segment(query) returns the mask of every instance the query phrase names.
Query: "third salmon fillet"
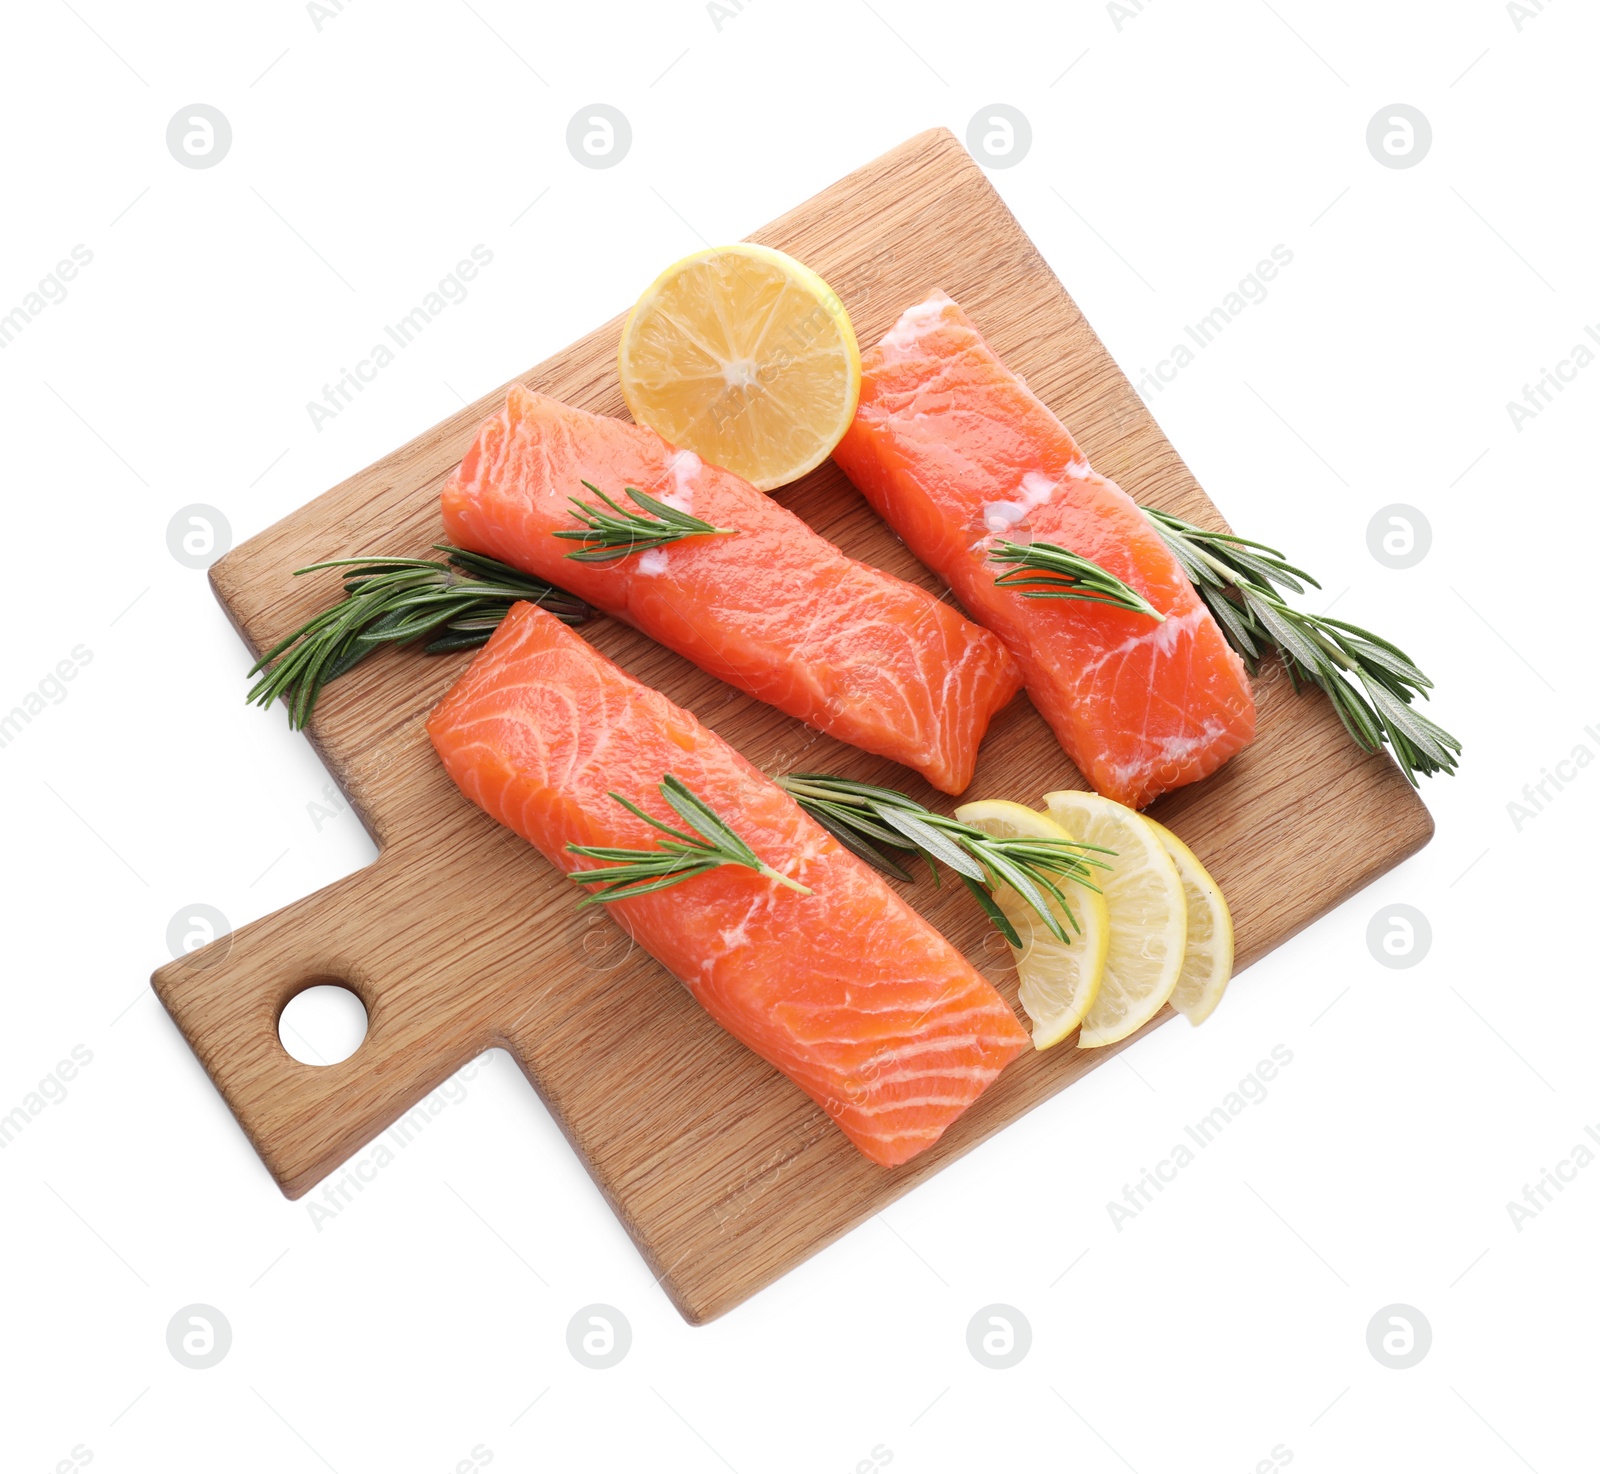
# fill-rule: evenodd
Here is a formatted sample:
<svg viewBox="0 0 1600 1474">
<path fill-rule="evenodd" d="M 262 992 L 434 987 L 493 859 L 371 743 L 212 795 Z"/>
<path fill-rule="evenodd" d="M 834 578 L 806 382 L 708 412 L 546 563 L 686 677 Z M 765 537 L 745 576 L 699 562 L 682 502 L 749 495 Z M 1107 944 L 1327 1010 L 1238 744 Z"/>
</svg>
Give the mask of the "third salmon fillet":
<svg viewBox="0 0 1600 1474">
<path fill-rule="evenodd" d="M 834 459 L 919 558 L 947 581 L 971 616 L 999 635 L 1023 668 L 1028 694 L 1084 776 L 1100 793 L 1134 807 L 1213 772 L 1253 739 L 1256 709 L 1244 667 L 1169 550 L 1128 495 L 1092 470 L 1065 425 L 1002 362 L 959 306 L 941 291 L 907 310 L 880 343 L 863 354 L 863 385 L 856 418 Z M 1032 599 L 993 582 L 1004 570 L 989 555 L 998 540 L 1050 542 L 1092 560 L 1137 590 L 1166 617 L 1163 623 L 1127 609 L 1074 600 Z"/>
<path fill-rule="evenodd" d="M 618 924 L 676 975 L 717 1022 L 816 1100 L 864 1155 L 884 1166 L 899 1165 L 933 1144 L 1029 1042 L 1008 1004 L 950 943 L 741 755 L 689 713 L 629 676 L 548 613 L 519 603 L 428 721 L 428 733 L 447 770 L 470 800 L 535 845 L 562 871 L 597 868 L 566 849 L 569 843 L 650 850 L 661 836 L 615 800 L 617 792 L 663 821 L 683 826 L 657 789 L 670 772 L 713 808 L 765 862 L 812 892 L 802 896 L 748 869 L 727 866 L 606 907 Z"/>
</svg>

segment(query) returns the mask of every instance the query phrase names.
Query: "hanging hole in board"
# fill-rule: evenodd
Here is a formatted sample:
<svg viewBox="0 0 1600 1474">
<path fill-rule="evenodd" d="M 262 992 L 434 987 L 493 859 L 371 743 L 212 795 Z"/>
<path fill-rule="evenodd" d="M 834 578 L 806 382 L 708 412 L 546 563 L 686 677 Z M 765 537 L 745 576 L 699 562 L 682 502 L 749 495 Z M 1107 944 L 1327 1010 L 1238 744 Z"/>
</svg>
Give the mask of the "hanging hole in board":
<svg viewBox="0 0 1600 1474">
<path fill-rule="evenodd" d="M 340 1063 L 354 1054 L 365 1038 L 368 1027 L 368 1016 L 362 1001 L 353 990 L 339 982 L 327 981 L 309 986 L 289 1000 L 279 1017 L 278 1032 L 280 1043 L 291 1057 L 304 1064 L 321 1067 Z"/>
</svg>

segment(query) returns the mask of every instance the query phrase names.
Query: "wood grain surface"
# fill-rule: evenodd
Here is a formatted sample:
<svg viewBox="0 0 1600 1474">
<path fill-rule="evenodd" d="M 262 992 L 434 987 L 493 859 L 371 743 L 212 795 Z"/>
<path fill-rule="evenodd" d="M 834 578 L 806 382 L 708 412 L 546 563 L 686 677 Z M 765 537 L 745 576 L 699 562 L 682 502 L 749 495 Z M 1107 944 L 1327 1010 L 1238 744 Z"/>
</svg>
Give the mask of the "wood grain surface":
<svg viewBox="0 0 1600 1474">
<path fill-rule="evenodd" d="M 301 1196 L 477 1054 L 500 1045 L 516 1058 L 676 1304 L 696 1324 L 725 1311 L 1115 1053 L 1063 1047 L 1017 1061 L 933 1149 L 893 1172 L 867 1162 L 796 1087 L 722 1031 L 663 968 L 594 911 L 576 912 L 571 887 L 530 847 L 472 807 L 449 782 L 426 740 L 422 721 L 468 660 L 387 650 L 326 691 L 309 736 L 381 848 L 374 865 L 159 970 L 152 983 L 285 1194 Z M 906 306 L 941 286 L 963 305 L 1000 354 L 1065 421 L 1097 468 L 1141 500 L 1215 527 L 1222 520 L 1042 258 L 953 134 L 939 129 L 915 137 L 753 235 L 818 269 L 843 297 L 864 345 L 877 340 Z M 1151 810 L 1193 846 L 1229 896 L 1242 969 L 1428 841 L 1431 818 L 1388 758 L 1359 754 L 1320 695 L 1295 695 L 1275 663 L 1258 680 L 1259 738 L 1214 778 L 1167 796 Z M 289 574 L 311 561 L 368 554 L 420 555 L 442 534 L 436 495 L 483 419 L 504 401 L 497 390 L 238 548 L 211 569 L 215 591 L 252 651 L 267 647 L 327 603 L 334 585 Z M 615 621 L 597 620 L 582 632 L 612 659 L 696 714 L 768 773 L 816 768 L 889 784 L 948 811 L 949 802 L 897 765 L 861 754 L 751 700 Z M 969 795 L 1037 800 L 1048 788 L 1085 786 L 1033 708 L 1022 696 L 993 723 Z M 930 588 L 940 588 L 829 462 L 780 497 L 848 553 Z M 322 1069 L 297 1063 L 279 1045 L 276 1020 L 295 993 L 321 981 L 342 981 L 360 995 L 370 1016 L 368 1038 L 348 1061 Z M 614 366 L 621 315 L 524 376 L 528 386 L 597 412 L 626 416 Z M 904 888 L 904 894 L 1016 1003 L 1015 977 L 1004 945 L 960 886 Z"/>
</svg>

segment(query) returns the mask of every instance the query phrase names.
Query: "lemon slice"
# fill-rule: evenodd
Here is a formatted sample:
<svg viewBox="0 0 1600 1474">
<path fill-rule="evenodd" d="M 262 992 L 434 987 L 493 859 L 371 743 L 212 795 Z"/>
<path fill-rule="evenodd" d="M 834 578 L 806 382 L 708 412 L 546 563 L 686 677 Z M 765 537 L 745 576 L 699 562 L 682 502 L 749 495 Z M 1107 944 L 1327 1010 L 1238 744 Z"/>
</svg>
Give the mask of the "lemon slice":
<svg viewBox="0 0 1600 1474">
<path fill-rule="evenodd" d="M 1169 1002 L 1196 1027 L 1213 1012 L 1226 990 L 1233 968 L 1234 942 L 1231 917 L 1222 892 L 1196 856 L 1177 836 L 1154 820 L 1144 821 L 1156 832 L 1179 873 L 1186 901 L 1187 935 L 1184 962 Z"/>
<path fill-rule="evenodd" d="M 996 890 L 994 900 L 1022 940 L 1022 948 L 1011 948 L 1019 975 L 1019 998 L 1033 1026 L 1033 1044 L 1039 1051 L 1054 1046 L 1079 1026 L 1099 992 L 1110 938 L 1110 928 L 1105 897 L 1068 877 L 1056 880 L 1067 899 L 1082 931 L 1075 930 L 1052 897 L 1048 902 L 1073 941 L 1066 946 L 1044 926 L 1030 905 L 1009 885 Z M 958 820 L 1000 837 L 1018 836 L 1069 841 L 1076 837 L 1050 818 L 1020 804 L 995 800 L 964 804 L 955 811 Z"/>
<path fill-rule="evenodd" d="M 1151 1019 L 1169 999 L 1178 981 L 1186 953 L 1187 908 L 1180 876 L 1153 825 L 1131 809 L 1092 792 L 1058 791 L 1045 796 L 1049 816 L 1081 841 L 1115 850 L 1111 871 L 1098 881 L 1104 893 L 1111 925 L 1111 936 L 1102 985 L 1083 1023 L 1078 1042 L 1080 1048 L 1102 1047 L 1125 1039 Z"/>
<path fill-rule="evenodd" d="M 839 296 L 815 273 L 784 253 L 750 243 L 698 251 L 667 268 L 642 295 L 624 324 L 619 355 L 620 383 L 632 417 L 674 443 L 768 491 L 797 480 L 829 456 L 851 423 L 860 393 L 861 361 L 854 330 Z"/>
</svg>

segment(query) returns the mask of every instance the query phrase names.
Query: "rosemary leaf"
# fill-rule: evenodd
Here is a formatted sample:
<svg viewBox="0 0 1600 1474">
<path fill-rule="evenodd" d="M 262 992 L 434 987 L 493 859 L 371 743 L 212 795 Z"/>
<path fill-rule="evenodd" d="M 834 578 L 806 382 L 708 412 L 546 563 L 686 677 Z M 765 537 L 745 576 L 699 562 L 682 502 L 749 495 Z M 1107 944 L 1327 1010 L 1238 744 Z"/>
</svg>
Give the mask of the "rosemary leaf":
<svg viewBox="0 0 1600 1474">
<path fill-rule="evenodd" d="M 1201 597 L 1218 621 L 1230 643 L 1241 656 L 1250 672 L 1255 674 L 1264 647 L 1254 639 L 1251 626 L 1239 605 L 1218 588 L 1196 585 Z"/>
<path fill-rule="evenodd" d="M 826 804 L 808 804 L 807 810 L 816 822 L 856 856 L 883 873 L 904 883 L 911 883 L 914 879 L 912 873 L 863 837 L 857 829 L 833 816 Z"/>
<path fill-rule="evenodd" d="M 965 874 L 960 874 L 960 879 L 992 922 L 1012 946 L 1020 949 L 1023 944 L 1021 938 L 994 898 L 992 893 L 985 885 Z"/>
<path fill-rule="evenodd" d="M 691 834 L 654 817 L 622 795 L 612 791 L 609 797 L 667 837 L 653 851 L 568 844 L 568 852 L 607 863 L 604 868 L 571 871 L 568 878 L 579 884 L 599 887 L 579 901 L 580 906 L 614 902 L 656 892 L 692 877 L 729 865 L 744 867 L 805 896 L 813 891 L 763 862 L 722 817 L 672 773 L 666 773 L 658 786 L 661 796 L 695 833 Z"/>
<path fill-rule="evenodd" d="M 992 546 L 989 556 L 996 562 L 1014 565 L 994 580 L 995 585 L 1035 599 L 1066 599 L 1109 605 L 1149 616 L 1161 623 L 1167 618 L 1134 589 L 1091 560 L 1050 542 L 1017 543 L 1000 539 Z"/>
<path fill-rule="evenodd" d="M 984 868 L 952 841 L 913 812 L 896 806 L 879 806 L 877 811 L 884 823 L 897 830 L 920 849 L 962 875 L 981 883 L 987 880 Z"/>
<path fill-rule="evenodd" d="M 626 494 L 640 510 L 629 511 L 587 480 L 581 483 L 604 503 L 605 510 L 575 498 L 568 498 L 583 528 L 553 532 L 557 539 L 580 541 L 585 546 L 564 556 L 575 561 L 597 563 L 618 561 L 637 551 L 667 545 L 690 537 L 735 535 L 736 529 L 719 528 L 663 502 L 636 488 L 625 487 Z"/>
</svg>

